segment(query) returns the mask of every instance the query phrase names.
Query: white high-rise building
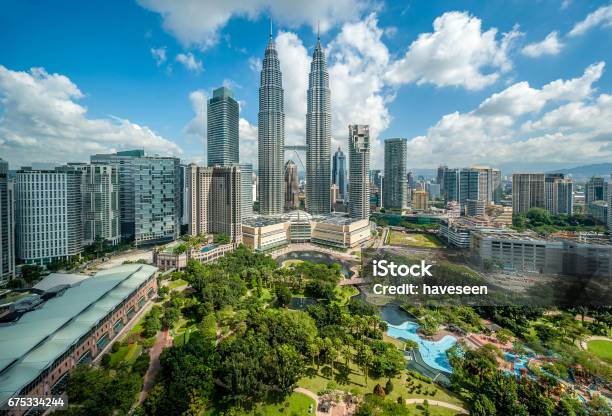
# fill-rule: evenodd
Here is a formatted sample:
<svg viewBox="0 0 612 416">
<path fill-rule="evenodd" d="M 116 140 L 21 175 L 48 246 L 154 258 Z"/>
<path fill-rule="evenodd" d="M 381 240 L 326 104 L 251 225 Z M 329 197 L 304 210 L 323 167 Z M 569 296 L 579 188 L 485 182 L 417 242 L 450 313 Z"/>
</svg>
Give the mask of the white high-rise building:
<svg viewBox="0 0 612 416">
<path fill-rule="evenodd" d="M 37 170 L 27 167 L 17 170 L 15 188 L 17 244 L 17 253 L 19 258 L 26 263 L 44 265 L 56 260 L 64 260 L 82 253 L 82 238 L 83 234 L 82 219 L 82 194 L 81 190 L 82 172 L 67 165 L 50 170 Z"/>
<path fill-rule="evenodd" d="M 15 276 L 15 243 L 14 239 L 15 233 L 15 212 L 14 189 L 14 183 L 8 180 L 8 163 L 0 158 L 0 286 L 2 286 Z"/>
<path fill-rule="evenodd" d="M 326 214 L 331 212 L 330 192 L 331 180 L 331 103 L 329 81 L 326 59 L 318 36 L 311 63 L 307 96 L 306 133 L 306 211 L 311 214 Z"/>
<path fill-rule="evenodd" d="M 191 163 L 188 167 L 188 185 L 189 193 L 188 198 L 190 207 L 188 232 L 192 235 L 223 234 L 227 235 L 233 243 L 238 243 L 242 240 L 241 221 L 241 172 L 239 166 L 213 167 L 202 167 Z"/>
<path fill-rule="evenodd" d="M 368 219 L 370 215 L 370 198 L 369 173 L 370 158 L 369 125 L 349 125 L 348 149 L 349 157 L 349 217 L 359 219 Z"/>
</svg>

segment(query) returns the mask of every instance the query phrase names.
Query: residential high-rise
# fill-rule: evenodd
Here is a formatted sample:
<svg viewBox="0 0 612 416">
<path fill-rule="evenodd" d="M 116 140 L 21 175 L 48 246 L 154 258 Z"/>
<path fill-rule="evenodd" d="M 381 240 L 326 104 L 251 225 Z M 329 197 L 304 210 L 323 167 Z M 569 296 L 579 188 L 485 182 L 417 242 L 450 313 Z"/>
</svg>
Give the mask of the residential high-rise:
<svg viewBox="0 0 612 416">
<path fill-rule="evenodd" d="M 187 173 L 189 194 L 187 196 L 190 205 L 188 231 L 190 235 L 226 234 L 234 244 L 242 240 L 241 221 L 241 181 L 242 175 L 238 166 L 216 167 L 203 167 L 193 164 L 189 164 Z"/>
<path fill-rule="evenodd" d="M 587 182 L 585 186 L 585 206 L 588 206 L 589 202 L 600 200 L 607 200 L 607 195 L 608 185 L 603 177 L 599 176 L 592 176 Z"/>
<path fill-rule="evenodd" d="M 82 252 L 83 225 L 82 220 L 82 195 L 81 190 L 82 172 L 71 167 L 63 166 L 50 170 L 35 170 L 29 167 L 25 167 L 17 171 L 15 186 L 17 250 L 18 257 L 25 263 L 44 265 L 56 260 L 65 260 Z"/>
<path fill-rule="evenodd" d="M 171 157 L 149 156 L 133 159 L 134 168 L 135 240 L 136 245 L 146 243 L 154 243 L 173 240 L 179 237 L 180 231 L 179 217 L 181 212 L 180 197 L 180 167 L 179 159 Z"/>
<path fill-rule="evenodd" d="M 444 165 L 440 165 L 437 170 L 437 172 L 436 183 L 443 187 L 444 183 L 444 178 L 446 170 L 448 170 L 448 166 Z"/>
<path fill-rule="evenodd" d="M 428 193 L 424 190 L 414 190 L 412 193 L 412 209 L 419 211 L 424 211 L 429 208 Z"/>
<path fill-rule="evenodd" d="M 14 183 L 9 181 L 8 174 L 8 163 L 0 158 L 0 286 L 2 286 L 15 276 L 15 212 L 14 189 Z"/>
<path fill-rule="evenodd" d="M 258 172 L 259 176 L 258 195 L 260 210 L 261 214 L 279 214 L 283 213 L 284 197 L 283 187 L 284 183 L 284 137 L 285 131 L 284 92 L 282 86 L 282 76 L 278 56 L 271 32 L 266 50 L 261 72 L 259 94 L 258 133 Z"/>
<path fill-rule="evenodd" d="M 221 166 L 226 166 L 239 163 L 239 104 L 234 98 L 233 92 L 229 88 L 223 87 L 213 90 L 213 97 L 207 101 L 207 156 L 208 166 L 220 165 Z"/>
<path fill-rule="evenodd" d="M 546 173 L 544 180 L 544 189 L 545 199 L 544 208 L 548 211 L 552 213 L 556 212 L 558 199 L 557 192 L 557 188 L 556 181 L 564 179 L 564 173 Z"/>
<path fill-rule="evenodd" d="M 296 208 L 299 207 L 299 199 L 298 201 L 299 190 L 298 173 L 297 166 L 292 160 L 288 160 L 285 165 L 285 205 L 288 207 L 292 207 Z"/>
<path fill-rule="evenodd" d="M 117 168 L 119 184 L 119 204 L 121 227 L 121 234 L 124 239 L 130 241 L 134 240 L 135 234 L 135 166 L 134 161 L 139 158 L 144 157 L 144 150 L 134 150 L 122 151 L 112 154 L 97 154 L 90 157 L 91 163 L 105 163 L 113 165 Z"/>
<path fill-rule="evenodd" d="M 349 157 L 349 217 L 359 219 L 369 219 L 370 215 L 370 189 L 369 182 L 370 148 L 369 125 L 349 125 L 348 147 Z"/>
<path fill-rule="evenodd" d="M 248 218 L 253 215 L 253 193 L 252 184 L 253 168 L 251 164 L 240 164 L 241 186 L 241 219 Z"/>
<path fill-rule="evenodd" d="M 526 214 L 533 207 L 545 208 L 545 175 L 542 173 L 514 173 L 512 176 L 512 201 L 513 213 L 518 214 Z"/>
<path fill-rule="evenodd" d="M 607 193 L 608 213 L 607 223 L 611 235 L 612 233 L 612 174 L 608 183 Z"/>
<path fill-rule="evenodd" d="M 347 187 L 348 181 L 347 182 L 346 161 L 346 157 L 339 146 L 338 149 L 334 154 L 332 161 L 332 184 L 338 185 L 338 199 L 346 200 Z"/>
<path fill-rule="evenodd" d="M 99 238 L 107 241 L 111 244 L 117 244 L 121 238 L 120 227 L 119 194 L 118 174 L 115 166 L 107 164 L 68 164 L 72 167 L 83 172 L 81 177 L 83 232 L 83 244 L 88 245 L 93 243 Z"/>
<path fill-rule="evenodd" d="M 407 169 L 406 165 L 407 161 L 407 139 L 403 138 L 397 138 L 395 139 L 389 139 L 385 140 L 384 149 L 384 168 L 383 191 L 383 205 L 385 209 L 400 210 L 406 209 L 408 205 L 408 192 Z"/>
<path fill-rule="evenodd" d="M 329 82 L 326 60 L 319 36 L 312 57 L 307 95 L 306 134 L 306 211 L 311 214 L 328 214 L 331 210 L 330 196 L 331 174 L 330 170 L 331 150 L 331 106 Z"/>
</svg>

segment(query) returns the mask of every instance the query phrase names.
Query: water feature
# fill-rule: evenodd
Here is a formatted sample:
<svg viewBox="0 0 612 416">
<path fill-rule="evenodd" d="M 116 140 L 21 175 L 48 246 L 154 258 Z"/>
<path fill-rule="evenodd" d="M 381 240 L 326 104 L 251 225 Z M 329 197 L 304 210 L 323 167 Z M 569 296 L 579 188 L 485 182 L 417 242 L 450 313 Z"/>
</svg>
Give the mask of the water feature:
<svg viewBox="0 0 612 416">
<path fill-rule="evenodd" d="M 314 251 L 294 251 L 282 255 L 275 259 L 280 264 L 287 260 L 298 260 L 307 261 L 318 264 L 324 264 L 328 265 L 337 264 L 341 265 L 343 275 L 348 278 L 351 274 L 350 267 L 352 266 L 350 262 L 337 258 L 330 254 Z"/>
<path fill-rule="evenodd" d="M 306 310 L 308 306 L 318 303 L 316 299 L 308 297 L 292 297 L 288 306 L 290 308 L 288 309 L 297 310 Z"/>
<path fill-rule="evenodd" d="M 419 346 L 419 351 L 424 362 L 431 367 L 438 370 L 450 373 L 452 372 L 452 368 L 445 352 L 455 345 L 457 341 L 456 337 L 450 335 L 446 335 L 438 341 L 432 341 L 421 338 L 417 333 L 419 326 L 407 313 L 394 304 L 388 304 L 381 308 L 380 316 L 388 325 L 387 335 L 397 339 L 411 340 L 417 342 Z"/>
</svg>

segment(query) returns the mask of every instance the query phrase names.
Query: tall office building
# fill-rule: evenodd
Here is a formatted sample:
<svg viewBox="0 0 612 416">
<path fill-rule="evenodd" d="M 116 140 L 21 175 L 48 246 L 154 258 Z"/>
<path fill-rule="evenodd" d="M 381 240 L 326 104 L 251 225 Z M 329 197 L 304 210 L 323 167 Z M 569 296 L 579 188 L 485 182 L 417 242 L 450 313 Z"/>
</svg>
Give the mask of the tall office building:
<svg viewBox="0 0 612 416">
<path fill-rule="evenodd" d="M 544 208 L 548 211 L 552 213 L 556 212 L 557 208 L 558 199 L 557 192 L 557 181 L 564 179 L 564 173 L 546 173 L 544 180 L 544 191 L 545 199 Z"/>
<path fill-rule="evenodd" d="M 359 219 L 369 219 L 370 215 L 370 189 L 369 182 L 370 148 L 369 125 L 349 125 L 348 147 L 349 151 L 349 217 Z"/>
<path fill-rule="evenodd" d="M 229 88 L 223 87 L 213 90 L 213 97 L 208 100 L 207 109 L 207 156 L 208 166 L 220 165 L 221 166 L 226 166 L 239 163 L 239 104 L 234 98 L 233 92 Z"/>
<path fill-rule="evenodd" d="M 258 195 L 260 210 L 261 214 L 279 214 L 283 213 L 284 197 L 283 187 L 284 171 L 284 137 L 285 131 L 284 92 L 282 86 L 282 76 L 277 53 L 271 33 L 266 50 L 261 72 L 259 94 L 258 133 L 258 172 L 259 176 Z"/>
<path fill-rule="evenodd" d="M 607 222 L 610 233 L 611 235 L 612 233 L 612 174 L 609 179 L 607 190 L 608 215 Z"/>
<path fill-rule="evenodd" d="M 446 168 L 444 172 L 443 178 L 444 182 L 442 195 L 447 202 L 454 201 L 459 201 L 460 197 L 460 170 L 456 168 L 450 169 Z"/>
<path fill-rule="evenodd" d="M 130 241 L 134 240 L 135 234 L 135 165 L 134 161 L 139 158 L 144 157 L 144 150 L 135 150 L 123 151 L 112 154 L 97 154 L 90 157 L 91 163 L 105 163 L 113 165 L 117 168 L 119 184 L 119 204 L 121 228 L 121 234 L 124 239 Z"/>
<path fill-rule="evenodd" d="M 407 170 L 406 166 L 407 160 L 407 139 L 403 138 L 389 139 L 385 140 L 384 149 L 384 168 L 383 191 L 383 205 L 385 209 L 402 210 L 407 208 L 408 204 L 408 191 Z"/>
<path fill-rule="evenodd" d="M 556 188 L 556 204 L 553 214 L 562 214 L 573 215 L 573 203 L 574 181 L 570 179 L 562 179 L 555 182 Z"/>
<path fill-rule="evenodd" d="M 599 176 L 592 176 L 587 182 L 585 186 L 585 206 L 588 206 L 589 202 L 600 200 L 606 200 L 607 198 L 608 185 L 603 177 Z"/>
<path fill-rule="evenodd" d="M 383 172 L 378 169 L 370 171 L 370 189 L 371 204 L 372 204 L 378 207 L 382 207 L 383 193 Z"/>
<path fill-rule="evenodd" d="M 252 184 L 253 168 L 251 164 L 239 164 L 241 179 L 241 219 L 248 218 L 253 215 L 253 193 Z"/>
<path fill-rule="evenodd" d="M 444 186 L 444 181 L 445 173 L 448 169 L 448 166 L 444 165 L 440 165 L 437 170 L 437 172 L 436 183 L 440 185 L 442 189 L 442 187 Z"/>
<path fill-rule="evenodd" d="M 426 211 L 429 207 L 429 198 L 428 193 L 424 190 L 414 190 L 412 193 L 412 209 L 419 211 Z"/>
<path fill-rule="evenodd" d="M 297 166 L 292 160 L 288 160 L 285 165 L 285 206 L 295 208 L 299 207 L 299 198 L 298 200 L 299 190 L 298 173 Z"/>
<path fill-rule="evenodd" d="M 187 174 L 189 192 L 187 196 L 190 207 L 188 232 L 192 235 L 223 234 L 227 235 L 232 243 L 238 243 L 242 240 L 241 221 L 241 207 L 242 203 L 241 194 L 241 181 L 242 175 L 238 166 L 216 167 L 202 167 L 190 163 Z"/>
<path fill-rule="evenodd" d="M 334 154 L 332 161 L 332 184 L 338 185 L 338 191 L 339 199 L 345 200 L 347 196 L 347 188 L 348 180 L 347 182 L 346 161 L 346 157 L 339 146 L 338 149 Z"/>
<path fill-rule="evenodd" d="M 29 167 L 25 167 L 17 171 L 15 185 L 17 252 L 18 257 L 27 264 L 35 264 L 44 265 L 56 260 L 64 260 L 80 254 L 82 250 L 83 225 L 82 220 L 82 195 L 81 190 L 82 172 L 71 167 L 64 166 L 49 170 L 35 170 Z"/>
<path fill-rule="evenodd" d="M 107 164 L 69 164 L 69 166 L 81 171 L 82 175 L 81 189 L 82 193 L 83 244 L 88 245 L 94 243 L 98 237 L 112 244 L 117 244 L 121 238 L 120 227 L 119 194 L 118 174 L 115 166 Z"/>
<path fill-rule="evenodd" d="M 545 175 L 542 173 L 514 173 L 512 176 L 512 201 L 513 213 L 518 214 L 525 214 L 533 207 L 545 208 Z"/>
<path fill-rule="evenodd" d="M 0 158 L 0 286 L 2 286 L 15 276 L 15 212 L 14 189 L 14 183 L 9 181 L 8 174 L 8 163 Z"/>
<path fill-rule="evenodd" d="M 136 245 L 146 243 L 154 243 L 174 240 L 179 237 L 180 231 L 179 219 L 182 208 L 180 204 L 180 168 L 179 159 L 170 157 L 148 156 L 133 159 L 134 169 L 134 187 L 135 221 L 134 228 Z"/>
<path fill-rule="evenodd" d="M 312 57 L 307 95 L 306 134 L 306 143 L 307 147 L 306 156 L 306 211 L 311 214 L 326 214 L 331 211 L 330 196 L 331 174 L 330 170 L 331 148 L 331 106 L 329 82 L 326 59 L 318 36 L 317 41 Z"/>
</svg>

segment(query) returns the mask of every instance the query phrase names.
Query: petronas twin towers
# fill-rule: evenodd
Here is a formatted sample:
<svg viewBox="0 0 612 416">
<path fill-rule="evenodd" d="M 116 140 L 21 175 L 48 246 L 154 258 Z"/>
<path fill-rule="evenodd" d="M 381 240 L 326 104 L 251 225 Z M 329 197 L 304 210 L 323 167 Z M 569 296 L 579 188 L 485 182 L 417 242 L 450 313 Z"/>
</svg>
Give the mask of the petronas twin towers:
<svg viewBox="0 0 612 416">
<path fill-rule="evenodd" d="M 278 56 L 271 33 L 266 50 L 261 72 L 259 95 L 258 134 L 259 184 L 260 213 L 267 215 L 282 214 L 284 204 L 284 91 L 282 87 L 282 77 Z M 312 214 L 328 214 L 331 210 L 330 196 L 331 178 L 330 166 L 331 150 L 331 110 L 329 80 L 325 56 L 318 36 L 312 59 L 307 97 L 306 132 L 306 210 Z"/>
</svg>

